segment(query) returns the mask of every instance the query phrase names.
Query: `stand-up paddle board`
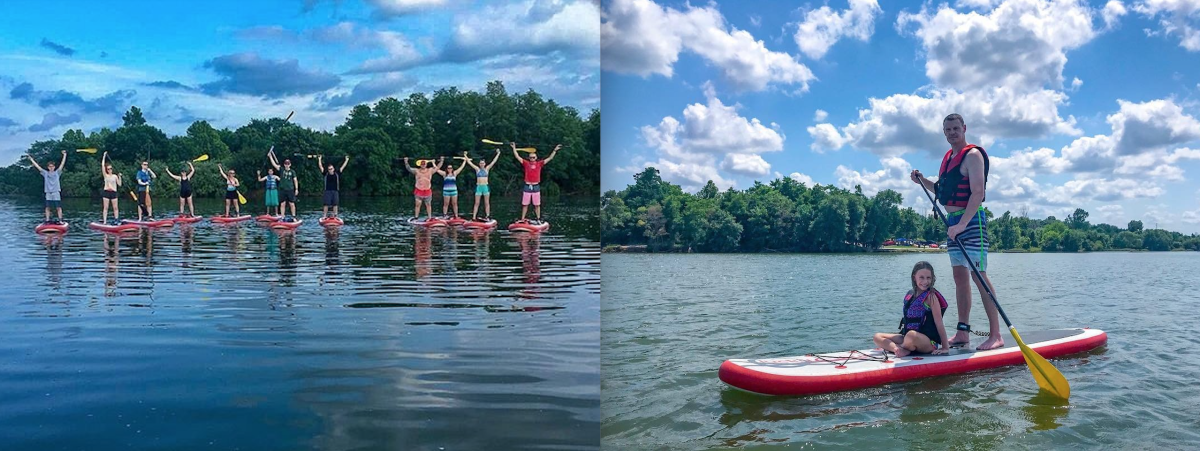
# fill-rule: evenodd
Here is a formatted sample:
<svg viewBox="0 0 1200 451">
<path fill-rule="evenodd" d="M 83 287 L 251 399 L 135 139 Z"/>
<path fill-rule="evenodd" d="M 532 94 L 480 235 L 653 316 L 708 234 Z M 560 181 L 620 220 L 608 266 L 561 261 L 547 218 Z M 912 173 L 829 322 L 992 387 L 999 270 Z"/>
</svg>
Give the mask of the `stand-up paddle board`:
<svg viewBox="0 0 1200 451">
<path fill-rule="evenodd" d="M 124 223 L 113 225 L 91 222 L 89 224 L 89 228 L 100 231 L 110 233 L 118 233 L 122 232 L 135 231 L 139 229 L 138 225 Z"/>
<path fill-rule="evenodd" d="M 215 223 L 222 224 L 235 223 L 251 219 L 251 215 L 244 215 L 233 217 L 219 215 L 211 217 L 211 221 Z"/>
<path fill-rule="evenodd" d="M 65 234 L 68 230 L 69 223 L 65 222 L 60 223 L 42 223 L 35 227 L 35 232 L 41 234 Z"/>
<path fill-rule="evenodd" d="M 177 224 L 192 224 L 203 220 L 205 218 L 202 216 L 178 216 L 171 219 Z"/>
<path fill-rule="evenodd" d="M 536 224 L 528 221 L 523 222 L 519 221 L 511 224 L 507 227 L 511 231 L 543 232 L 550 228 L 550 223 L 543 221 Z"/>
<path fill-rule="evenodd" d="M 266 214 L 255 217 L 256 222 L 263 222 L 272 223 L 281 220 L 284 216 L 274 215 L 264 215 Z"/>
<path fill-rule="evenodd" d="M 468 220 L 463 223 L 463 227 L 469 229 L 491 229 L 496 227 L 498 223 L 495 219 L 489 219 L 485 221 L 476 221 Z"/>
<path fill-rule="evenodd" d="M 124 220 L 123 223 L 130 224 L 142 227 L 152 228 L 167 227 L 172 227 L 175 223 L 173 219 L 159 219 L 161 220 L 150 221 Z"/>
<path fill-rule="evenodd" d="M 857 389 L 906 380 L 967 372 L 1003 366 L 1024 364 L 1024 358 L 1014 338 L 1008 336 L 1003 347 L 985 351 L 977 351 L 969 347 L 951 349 L 950 353 L 945 355 L 915 354 L 899 357 L 878 348 L 867 350 L 766 359 L 733 359 L 725 361 L 719 369 L 718 376 L 726 384 L 748 392 L 769 395 L 805 395 Z M 1047 359 L 1087 351 L 1106 344 L 1107 336 L 1102 330 L 1086 329 L 1063 329 L 1025 332 L 1020 335 L 1028 346 Z"/>
<path fill-rule="evenodd" d="M 319 225 L 329 227 L 336 226 L 340 226 L 344 225 L 344 221 L 338 217 L 324 217 L 319 220 Z"/>
<path fill-rule="evenodd" d="M 460 217 L 450 217 L 452 218 L 445 219 L 445 223 L 450 226 L 455 226 L 462 225 L 467 221 Z"/>
<path fill-rule="evenodd" d="M 408 223 L 416 226 L 433 227 L 442 227 L 447 226 L 447 221 L 434 217 L 423 218 L 418 218 L 414 217 L 409 219 Z"/>
</svg>

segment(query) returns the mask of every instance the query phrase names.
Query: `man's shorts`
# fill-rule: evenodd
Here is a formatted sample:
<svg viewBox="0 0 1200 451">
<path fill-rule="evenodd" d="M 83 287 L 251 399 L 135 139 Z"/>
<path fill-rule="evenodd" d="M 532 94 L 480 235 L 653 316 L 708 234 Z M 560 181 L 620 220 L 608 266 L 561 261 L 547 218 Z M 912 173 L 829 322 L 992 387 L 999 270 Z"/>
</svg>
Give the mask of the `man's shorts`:
<svg viewBox="0 0 1200 451">
<path fill-rule="evenodd" d="M 540 186 L 536 184 L 524 184 L 523 190 L 522 205 L 530 205 L 531 203 L 536 206 L 540 206 Z"/>
<path fill-rule="evenodd" d="M 281 203 L 287 202 L 288 203 L 295 203 L 296 201 L 295 190 L 280 190 L 279 195 L 279 199 Z"/>
<path fill-rule="evenodd" d="M 338 206 L 339 200 L 339 192 L 335 190 L 326 190 L 324 193 L 324 206 Z"/>
<path fill-rule="evenodd" d="M 981 272 L 986 272 L 987 264 L 987 253 L 989 244 L 986 226 L 986 221 L 981 212 L 972 217 L 968 226 L 956 238 L 968 252 L 964 254 L 958 245 L 953 242 L 947 241 L 947 247 L 952 266 L 968 267 L 968 256 L 971 262 L 975 263 L 976 269 Z M 962 213 L 956 214 L 950 213 L 947 218 L 950 225 L 956 225 L 963 217 Z"/>
</svg>

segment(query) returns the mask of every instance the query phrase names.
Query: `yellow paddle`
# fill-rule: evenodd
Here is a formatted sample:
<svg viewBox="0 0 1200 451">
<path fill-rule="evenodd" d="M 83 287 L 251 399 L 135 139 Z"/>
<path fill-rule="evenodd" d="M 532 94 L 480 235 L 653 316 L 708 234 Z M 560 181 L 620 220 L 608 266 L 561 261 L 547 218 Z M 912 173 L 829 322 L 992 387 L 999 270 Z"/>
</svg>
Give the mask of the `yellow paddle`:
<svg viewBox="0 0 1200 451">
<path fill-rule="evenodd" d="M 80 148 L 75 150 L 78 152 L 82 152 L 86 153 L 93 154 L 97 153 L 98 149 L 96 148 Z"/>
<path fill-rule="evenodd" d="M 537 152 L 536 148 L 532 147 L 525 147 L 521 148 L 516 148 L 517 151 L 529 153 L 535 153 Z"/>
<path fill-rule="evenodd" d="M 497 145 L 503 145 L 504 143 L 488 139 L 481 139 L 481 143 L 482 142 L 486 144 Z"/>
<path fill-rule="evenodd" d="M 1011 334 L 1017 342 L 1026 363 L 1039 387 L 1051 395 L 1067 400 L 1070 395 L 1070 388 L 1069 383 L 1062 374 L 1047 360 L 1025 344 L 1001 307 L 987 282 L 981 284 L 1009 328 Z M 971 260 L 961 241 L 955 240 L 954 242 L 962 252 L 977 281 L 984 281 L 976 266 Z M 950 226 L 947 219 L 929 192 L 923 189 L 927 196 L 934 205 L 934 211 L 944 224 Z"/>
<path fill-rule="evenodd" d="M 247 203 L 247 199 L 238 191 L 238 196 L 239 202 L 242 206 L 243 205 Z"/>
<path fill-rule="evenodd" d="M 204 154 L 200 156 L 193 160 L 193 162 L 199 162 L 206 161 L 210 158 L 208 154 Z"/>
</svg>

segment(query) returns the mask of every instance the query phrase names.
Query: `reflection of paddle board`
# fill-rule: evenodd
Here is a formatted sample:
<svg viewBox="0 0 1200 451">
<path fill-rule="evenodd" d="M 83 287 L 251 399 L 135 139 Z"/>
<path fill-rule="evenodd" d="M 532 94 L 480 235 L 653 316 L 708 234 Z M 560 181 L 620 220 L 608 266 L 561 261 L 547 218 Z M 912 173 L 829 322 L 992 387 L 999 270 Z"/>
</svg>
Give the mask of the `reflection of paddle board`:
<svg viewBox="0 0 1200 451">
<path fill-rule="evenodd" d="M 68 230 L 69 223 L 64 222 L 62 223 L 42 223 L 35 227 L 35 232 L 41 234 L 62 234 L 67 232 Z"/>
<path fill-rule="evenodd" d="M 275 229 L 280 229 L 291 230 L 296 228 L 300 226 L 303 220 L 297 219 L 293 221 L 276 221 L 269 224 L 270 228 Z"/>
<path fill-rule="evenodd" d="M 496 227 L 498 223 L 495 219 L 489 219 L 486 221 L 465 221 L 462 226 L 469 229 L 490 229 Z"/>
<path fill-rule="evenodd" d="M 741 390 L 768 395 L 804 395 L 856 389 L 912 379 L 966 372 L 995 367 L 1024 364 L 1024 357 L 1014 339 L 1009 337 L 1004 347 L 985 351 L 976 351 L 972 348 L 955 348 L 947 355 L 913 354 L 902 357 L 876 349 L 769 359 L 730 359 L 721 364 L 718 375 L 723 382 Z M 1043 357 L 1050 358 L 1087 351 L 1106 344 L 1107 333 L 1094 329 L 1060 329 L 1028 332 L 1021 334 L 1026 344 Z"/>
<path fill-rule="evenodd" d="M 330 227 L 335 226 L 339 226 L 344 225 L 344 221 L 338 217 L 324 217 L 319 220 L 319 225 Z"/>
<path fill-rule="evenodd" d="M 445 221 L 447 225 L 452 226 L 462 225 L 466 222 L 468 222 L 466 220 L 460 217 L 452 217 L 454 218 L 446 219 Z"/>
<path fill-rule="evenodd" d="M 544 221 L 537 224 L 534 224 L 530 222 L 522 222 L 518 221 L 508 226 L 508 230 L 515 231 L 540 232 L 548 230 L 550 227 L 550 223 Z"/>
<path fill-rule="evenodd" d="M 418 226 L 433 227 L 442 227 L 447 226 L 447 221 L 434 217 L 422 219 L 418 218 L 411 218 L 407 221 L 410 224 Z"/>
<path fill-rule="evenodd" d="M 174 225 L 174 220 L 170 219 L 160 219 L 162 220 L 150 221 L 124 220 L 123 223 L 144 227 L 156 228 L 159 227 L 170 227 Z"/>
<path fill-rule="evenodd" d="M 260 215 L 254 218 L 258 222 L 266 222 L 270 223 L 275 222 L 281 220 L 284 216 L 274 215 L 269 215 L 263 214 L 265 215 Z"/>
<path fill-rule="evenodd" d="M 251 215 L 243 215 L 234 217 L 222 216 L 224 215 L 213 216 L 211 219 L 212 222 L 222 224 L 235 223 L 251 219 Z"/>
<path fill-rule="evenodd" d="M 139 228 L 137 225 L 124 223 L 117 225 L 111 225 L 94 222 L 89 223 L 89 228 L 104 232 L 115 233 L 131 231 L 135 231 Z"/>
<path fill-rule="evenodd" d="M 190 224 L 198 222 L 203 220 L 205 218 L 202 216 L 178 216 L 172 219 L 175 223 L 180 224 Z"/>
</svg>

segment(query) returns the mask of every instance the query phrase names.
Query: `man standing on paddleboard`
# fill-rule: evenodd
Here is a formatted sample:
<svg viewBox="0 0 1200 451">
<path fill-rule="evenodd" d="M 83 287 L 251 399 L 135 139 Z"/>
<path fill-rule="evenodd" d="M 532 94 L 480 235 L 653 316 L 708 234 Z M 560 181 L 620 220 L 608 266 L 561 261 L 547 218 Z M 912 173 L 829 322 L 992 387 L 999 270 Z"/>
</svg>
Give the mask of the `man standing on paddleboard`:
<svg viewBox="0 0 1200 451">
<path fill-rule="evenodd" d="M 530 152 L 528 159 L 523 159 L 518 152 L 515 143 L 510 143 L 514 155 L 524 168 L 524 180 L 522 202 L 522 209 L 520 222 L 525 222 L 529 205 L 532 203 L 535 207 L 536 218 L 535 223 L 540 224 L 542 219 L 540 207 L 541 203 L 540 192 L 540 179 L 542 168 L 552 160 L 556 155 L 558 150 L 562 148 L 561 144 L 557 145 L 546 159 L 539 161 L 536 151 Z"/>
<path fill-rule="evenodd" d="M 62 224 L 61 192 L 60 177 L 65 166 L 65 162 L 67 157 L 67 151 L 63 149 L 61 162 L 57 165 L 52 161 L 47 162 L 46 169 L 42 168 L 31 155 L 27 155 L 32 165 L 44 178 L 45 210 L 45 223 L 51 223 L 51 209 L 57 210 L 57 222 Z"/>
<path fill-rule="evenodd" d="M 984 296 L 985 290 L 983 283 L 995 290 L 986 274 L 988 242 L 985 217 L 980 207 L 985 198 L 986 181 L 990 165 L 986 151 L 980 146 L 967 143 L 965 122 L 960 114 L 951 114 L 943 120 L 943 131 L 951 148 L 944 156 L 939 169 L 938 181 L 934 182 L 924 177 L 919 170 L 912 170 L 910 178 L 925 189 L 935 193 L 937 201 L 945 206 L 948 223 L 948 240 L 961 242 L 969 254 L 983 280 L 976 279 L 975 283 L 980 292 L 989 322 L 990 337 L 975 349 L 983 351 L 1004 346 L 1001 335 L 998 311 L 991 299 Z M 955 282 L 959 321 L 956 335 L 949 341 L 953 347 L 970 343 L 970 330 L 971 287 L 969 283 L 971 272 L 963 252 L 956 246 L 947 246 Z"/>
</svg>

